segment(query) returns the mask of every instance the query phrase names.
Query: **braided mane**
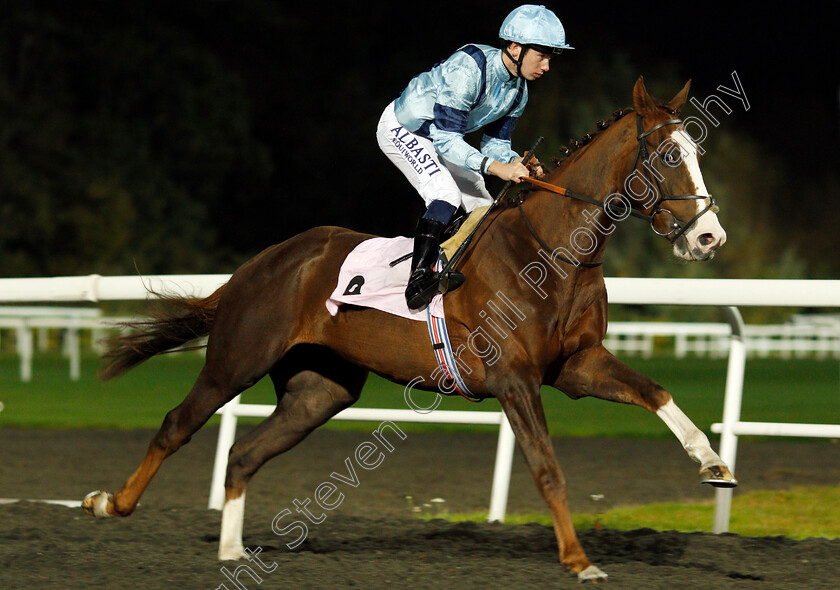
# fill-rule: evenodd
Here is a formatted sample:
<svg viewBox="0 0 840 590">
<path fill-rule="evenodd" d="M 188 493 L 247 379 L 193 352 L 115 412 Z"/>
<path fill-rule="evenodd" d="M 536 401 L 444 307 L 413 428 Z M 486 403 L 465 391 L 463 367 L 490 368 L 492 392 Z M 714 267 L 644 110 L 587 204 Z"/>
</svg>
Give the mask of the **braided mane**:
<svg viewBox="0 0 840 590">
<path fill-rule="evenodd" d="M 602 119 L 596 122 L 596 129 L 587 133 L 577 140 L 572 138 L 569 139 L 569 146 L 560 146 L 561 157 L 552 157 L 551 161 L 557 168 L 567 161 L 569 157 L 583 147 L 590 143 L 602 132 L 627 114 L 633 111 L 633 108 L 620 108 L 613 112 L 612 116 L 606 119 Z"/>
<path fill-rule="evenodd" d="M 569 146 L 560 146 L 561 157 L 552 157 L 551 160 L 554 165 L 558 167 L 565 163 L 571 155 L 590 143 L 602 132 L 624 116 L 635 110 L 633 107 L 618 108 L 609 118 L 600 120 L 596 122 L 596 129 L 584 135 L 579 140 L 569 139 Z M 660 101 L 657 106 L 672 115 L 678 115 L 680 110 L 673 110 Z"/>
</svg>

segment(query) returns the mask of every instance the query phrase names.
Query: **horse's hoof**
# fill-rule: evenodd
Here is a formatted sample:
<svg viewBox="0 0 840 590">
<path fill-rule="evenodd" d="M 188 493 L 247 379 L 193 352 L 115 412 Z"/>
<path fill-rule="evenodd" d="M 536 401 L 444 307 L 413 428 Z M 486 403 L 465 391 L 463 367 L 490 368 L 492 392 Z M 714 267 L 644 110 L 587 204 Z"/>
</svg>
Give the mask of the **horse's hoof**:
<svg viewBox="0 0 840 590">
<path fill-rule="evenodd" d="M 247 558 L 247 556 L 244 550 L 244 547 L 240 546 L 239 547 L 219 548 L 218 557 L 219 561 L 235 561 Z"/>
<path fill-rule="evenodd" d="M 737 481 L 725 465 L 713 465 L 700 470 L 701 484 L 709 484 L 715 487 L 726 488 L 733 488 L 739 485 Z"/>
<path fill-rule="evenodd" d="M 609 576 L 595 565 L 591 565 L 579 573 L 578 574 L 578 579 L 581 583 L 585 583 L 589 582 L 594 583 L 605 582 Z"/>
<path fill-rule="evenodd" d="M 113 495 L 109 493 L 97 490 L 86 495 L 82 502 L 82 507 L 85 512 L 95 517 L 100 518 L 110 517 L 114 515 L 108 511 L 108 504 L 113 505 Z"/>
</svg>

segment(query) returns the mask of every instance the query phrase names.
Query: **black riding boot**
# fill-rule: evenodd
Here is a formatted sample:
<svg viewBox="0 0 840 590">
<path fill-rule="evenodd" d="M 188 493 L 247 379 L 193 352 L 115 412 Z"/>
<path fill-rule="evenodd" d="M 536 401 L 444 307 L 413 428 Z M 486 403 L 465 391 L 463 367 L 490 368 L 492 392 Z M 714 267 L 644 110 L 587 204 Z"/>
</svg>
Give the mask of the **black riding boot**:
<svg viewBox="0 0 840 590">
<path fill-rule="evenodd" d="M 421 218 L 417 225 L 414 238 L 414 246 L 410 277 L 405 293 L 408 307 L 413 310 L 421 309 L 427 305 L 438 291 L 439 278 L 433 267 L 438 258 L 440 244 L 445 227 L 442 222 L 427 218 Z"/>
</svg>

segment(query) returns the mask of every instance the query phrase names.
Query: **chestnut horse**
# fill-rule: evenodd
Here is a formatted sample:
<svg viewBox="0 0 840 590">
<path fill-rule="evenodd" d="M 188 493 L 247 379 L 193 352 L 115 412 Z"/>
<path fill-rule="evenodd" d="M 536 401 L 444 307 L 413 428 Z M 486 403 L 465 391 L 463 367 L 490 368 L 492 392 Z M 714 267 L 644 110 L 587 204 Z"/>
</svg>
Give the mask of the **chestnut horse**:
<svg viewBox="0 0 840 590">
<path fill-rule="evenodd" d="M 488 316 L 481 308 L 501 292 L 519 312 L 519 324 L 505 332 L 500 318 L 499 354 L 492 359 L 459 359 L 470 371 L 461 377 L 474 396 L 497 398 L 509 420 L 538 489 L 551 511 L 562 564 L 582 580 L 601 580 L 607 576 L 589 561 L 577 538 L 567 504 L 565 482 L 553 450 L 541 402 L 541 385 L 550 385 L 574 399 L 588 396 L 639 406 L 657 414 L 674 433 L 691 458 L 700 463 L 700 481 L 719 486 L 736 486 L 733 476 L 703 435 L 661 386 L 617 360 L 601 345 L 607 329 L 607 294 L 600 264 L 615 223 L 632 214 L 647 219 L 655 231 L 670 240 L 674 255 L 687 260 L 709 260 L 726 239 L 698 168 L 697 147 L 686 137 L 676 116 L 686 100 L 690 82 L 667 104 L 650 97 L 640 77 L 633 90 L 634 109 L 619 115 L 543 179 L 545 186 L 567 188 L 565 198 L 543 187 L 533 188 L 514 206 L 493 208 L 459 264 L 468 282 L 445 296 L 448 331 L 454 351 L 462 348 Z M 168 413 L 139 467 L 116 494 L 94 491 L 84 501 L 85 510 L 97 516 L 128 516 L 164 460 L 184 444 L 221 406 L 269 374 L 279 400 L 273 414 L 231 446 L 227 468 L 219 559 L 246 558 L 242 538 L 245 488 L 249 480 L 267 460 L 292 448 L 309 433 L 358 400 L 369 370 L 405 385 L 437 369 L 425 324 L 375 310 L 352 307 L 331 316 L 325 308 L 346 255 L 370 236 L 335 227 L 318 227 L 269 248 L 236 270 L 227 284 L 205 299 L 172 298 L 178 312 L 135 326 L 139 330 L 120 338 L 102 377 L 115 377 L 149 357 L 208 334 L 205 364 L 185 400 Z M 434 382 L 419 387 L 434 391 Z"/>
</svg>

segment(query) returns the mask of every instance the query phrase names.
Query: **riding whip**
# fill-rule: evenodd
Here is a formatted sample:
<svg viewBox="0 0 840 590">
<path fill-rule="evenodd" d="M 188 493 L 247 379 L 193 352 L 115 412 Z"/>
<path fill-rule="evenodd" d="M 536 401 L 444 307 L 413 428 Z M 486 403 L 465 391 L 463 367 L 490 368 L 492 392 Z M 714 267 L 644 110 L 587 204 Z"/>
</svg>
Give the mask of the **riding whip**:
<svg viewBox="0 0 840 590">
<path fill-rule="evenodd" d="M 474 228 L 461 244 L 446 265 L 440 272 L 441 282 L 447 281 L 447 276 L 469 245 L 476 232 L 489 214 L 507 193 L 513 185 L 513 181 L 509 180 L 503 186 L 494 200 L 493 204 L 485 212 Z M 539 136 L 523 157 L 522 164 L 527 166 L 527 164 L 531 159 L 540 143 L 544 140 L 544 136 Z M 443 293 L 447 290 L 443 288 Z"/>
</svg>

